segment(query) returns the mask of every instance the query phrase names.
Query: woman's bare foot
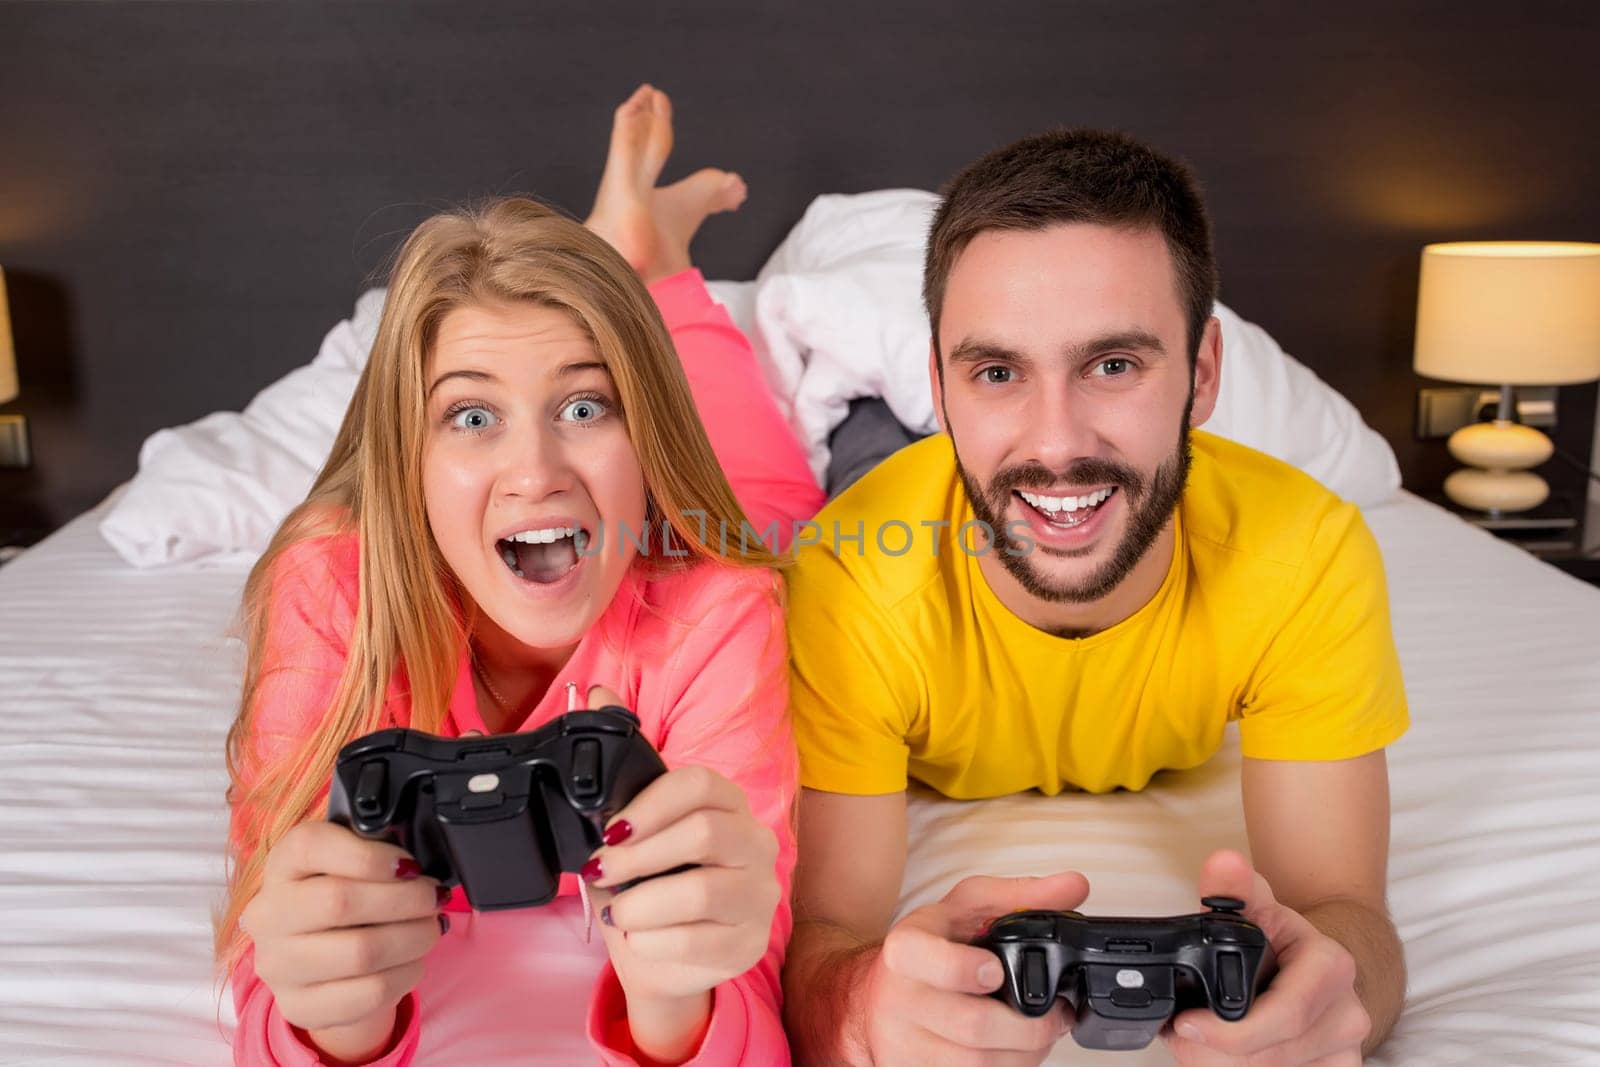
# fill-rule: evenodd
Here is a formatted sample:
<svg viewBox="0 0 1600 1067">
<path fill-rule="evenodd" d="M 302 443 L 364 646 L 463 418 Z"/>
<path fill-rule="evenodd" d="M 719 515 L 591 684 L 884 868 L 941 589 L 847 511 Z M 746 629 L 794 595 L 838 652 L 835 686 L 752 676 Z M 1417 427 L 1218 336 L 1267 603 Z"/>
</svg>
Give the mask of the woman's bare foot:
<svg viewBox="0 0 1600 1067">
<path fill-rule="evenodd" d="M 673 146 L 672 107 L 666 94 L 646 84 L 637 89 L 615 112 L 610 147 L 594 205 L 585 225 L 611 243 L 647 283 L 690 267 L 689 243 L 708 214 L 735 210 L 745 200 L 747 189 L 739 175 L 707 167 L 667 187 L 654 186 Z"/>
</svg>

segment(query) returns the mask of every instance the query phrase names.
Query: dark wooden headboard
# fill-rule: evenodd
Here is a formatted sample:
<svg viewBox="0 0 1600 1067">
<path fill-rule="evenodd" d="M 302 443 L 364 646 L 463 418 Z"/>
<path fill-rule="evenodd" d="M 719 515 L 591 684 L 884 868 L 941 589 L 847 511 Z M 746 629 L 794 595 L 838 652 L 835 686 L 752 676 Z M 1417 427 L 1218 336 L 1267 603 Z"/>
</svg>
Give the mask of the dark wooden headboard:
<svg viewBox="0 0 1600 1067">
<path fill-rule="evenodd" d="M 587 208 L 614 104 L 645 78 L 673 93 L 680 121 L 674 173 L 709 163 L 741 170 L 753 193 L 738 218 L 714 221 L 696 252 L 710 276 L 750 278 L 816 193 L 937 185 L 981 151 L 1058 123 L 1122 128 L 1190 161 L 1204 181 L 1215 220 L 1224 299 L 1352 399 L 1397 450 L 1408 486 L 1432 492 L 1452 464 L 1440 443 L 1412 440 L 1416 379 L 1409 367 L 1419 248 L 1431 240 L 1515 238 L 1600 239 L 1600 95 L 1592 74 L 1600 46 L 1600 4 L 1358 1 L 1319 5 L 1195 4 L 1164 0 L 1008 3 L 722 0 L 670 3 L 108 2 L 0 4 L 0 264 L 8 270 L 23 397 L 0 410 L 29 418 L 35 467 L 0 473 L 0 527 L 58 524 L 133 473 L 138 443 L 155 428 L 242 406 L 259 387 L 309 358 L 404 233 L 438 205 L 502 192 L 533 192 L 578 213 Z M 1557 444 L 1587 457 L 1595 410 L 1594 387 L 1563 389 Z M 1552 483 L 1581 489 L 1581 476 L 1552 465 Z"/>
</svg>

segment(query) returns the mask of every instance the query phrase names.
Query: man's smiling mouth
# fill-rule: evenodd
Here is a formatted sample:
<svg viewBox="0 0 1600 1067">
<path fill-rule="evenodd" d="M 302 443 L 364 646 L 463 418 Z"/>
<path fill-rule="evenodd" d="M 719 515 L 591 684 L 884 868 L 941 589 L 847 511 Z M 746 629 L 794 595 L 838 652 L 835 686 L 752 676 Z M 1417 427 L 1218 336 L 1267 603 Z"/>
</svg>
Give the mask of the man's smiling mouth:
<svg viewBox="0 0 1600 1067">
<path fill-rule="evenodd" d="M 1117 487 L 1108 487 L 1080 496 L 1053 496 L 1021 490 L 1016 491 L 1018 496 L 1053 526 L 1068 529 L 1081 525 L 1089 520 L 1107 500 L 1117 492 Z"/>
</svg>

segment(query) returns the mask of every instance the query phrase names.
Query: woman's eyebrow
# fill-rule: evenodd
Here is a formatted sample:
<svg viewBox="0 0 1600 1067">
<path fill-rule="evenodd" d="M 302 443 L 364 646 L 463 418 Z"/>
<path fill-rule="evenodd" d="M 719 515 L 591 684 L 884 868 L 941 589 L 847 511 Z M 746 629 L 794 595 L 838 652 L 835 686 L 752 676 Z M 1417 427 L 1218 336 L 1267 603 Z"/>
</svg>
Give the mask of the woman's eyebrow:
<svg viewBox="0 0 1600 1067">
<path fill-rule="evenodd" d="M 609 366 L 602 361 L 578 361 L 564 364 L 557 368 L 553 376 L 558 378 L 570 376 L 590 370 L 598 370 L 609 375 Z"/>
<path fill-rule="evenodd" d="M 487 372 L 479 370 L 462 369 L 450 371 L 443 374 L 432 383 L 426 393 L 429 398 L 442 383 L 453 378 L 462 378 L 479 382 L 497 382 L 495 376 Z"/>
</svg>

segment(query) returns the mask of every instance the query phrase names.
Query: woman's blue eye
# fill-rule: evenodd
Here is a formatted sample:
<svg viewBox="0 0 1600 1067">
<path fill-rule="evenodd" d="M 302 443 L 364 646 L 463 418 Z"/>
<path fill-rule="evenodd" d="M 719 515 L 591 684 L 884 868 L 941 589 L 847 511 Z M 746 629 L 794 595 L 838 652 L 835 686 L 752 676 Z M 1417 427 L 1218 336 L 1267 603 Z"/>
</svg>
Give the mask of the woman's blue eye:
<svg viewBox="0 0 1600 1067">
<path fill-rule="evenodd" d="M 591 422 L 601 417 L 606 411 L 605 404 L 597 399 L 589 398 L 582 398 L 571 401 L 562 408 L 561 416 L 564 420 L 578 422 Z"/>
<path fill-rule="evenodd" d="M 496 416 L 486 408 L 479 406 L 470 406 L 451 413 L 450 418 L 451 424 L 459 429 L 476 432 L 480 432 L 489 428 L 498 420 Z"/>
</svg>

